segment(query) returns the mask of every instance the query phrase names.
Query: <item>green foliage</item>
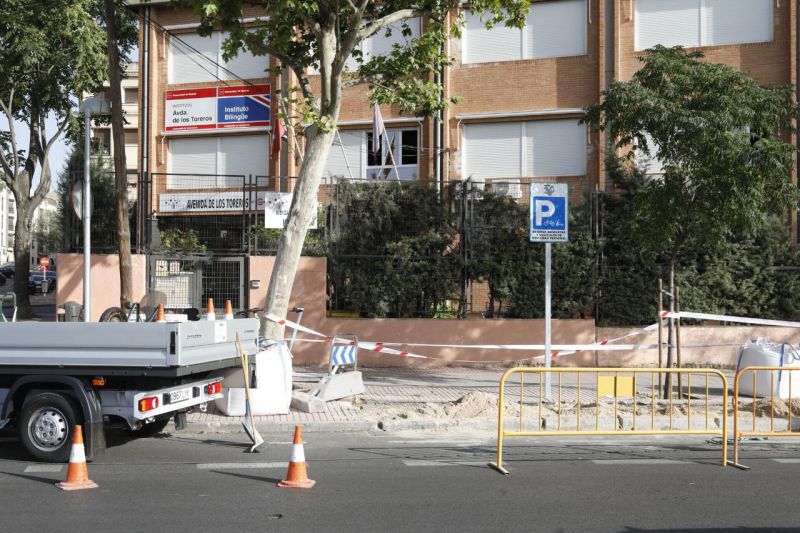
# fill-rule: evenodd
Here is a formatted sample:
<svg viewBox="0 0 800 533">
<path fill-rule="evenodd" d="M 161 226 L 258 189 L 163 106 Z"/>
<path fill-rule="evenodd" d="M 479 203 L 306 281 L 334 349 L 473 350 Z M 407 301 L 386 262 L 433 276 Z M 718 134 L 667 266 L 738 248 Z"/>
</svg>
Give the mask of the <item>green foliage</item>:
<svg viewBox="0 0 800 533">
<path fill-rule="evenodd" d="M 309 229 L 304 240 L 302 255 L 306 256 L 317 257 L 325 256 L 328 251 L 328 241 L 325 227 L 327 209 L 323 206 L 319 206 L 317 213 L 317 229 Z M 265 228 L 263 225 L 257 224 L 250 227 L 254 240 L 255 254 L 264 254 L 269 255 L 274 254 L 278 247 L 278 243 L 282 230 L 271 228 Z"/>
<path fill-rule="evenodd" d="M 160 231 L 163 249 L 169 252 L 192 253 L 205 253 L 207 248 L 205 244 L 200 241 L 198 234 L 195 230 L 191 229 L 186 230 L 179 228 L 170 228 Z"/>
<path fill-rule="evenodd" d="M 473 258 L 469 264 L 470 280 L 488 283 L 490 295 L 488 315 L 521 318 L 539 318 L 544 316 L 544 245 L 528 242 L 529 208 L 501 195 L 485 194 L 475 205 L 471 231 L 473 243 L 469 253 Z M 589 229 L 587 204 L 572 207 L 570 214 L 570 242 L 553 244 L 552 251 L 553 295 L 552 315 L 557 318 L 584 318 L 591 315 L 597 285 L 595 260 L 596 246 Z"/>
<path fill-rule="evenodd" d="M 33 232 L 33 238 L 38 244 L 38 254 L 46 256 L 53 256 L 63 250 L 64 238 L 63 228 L 60 217 L 57 212 L 48 212 L 41 215 L 35 222 Z"/>
<path fill-rule="evenodd" d="M 648 153 L 647 136 L 651 139 L 657 156 L 664 166 L 664 178 L 650 180 L 637 191 L 631 223 L 637 242 L 651 251 L 664 255 L 667 263 L 674 264 L 679 255 L 691 246 L 711 246 L 721 243 L 729 233 L 742 234 L 752 231 L 763 221 L 762 213 L 775 213 L 797 204 L 798 191 L 790 179 L 794 147 L 781 136 L 793 129 L 791 121 L 799 114 L 791 87 L 760 87 L 754 78 L 729 66 L 701 61 L 702 53 L 658 46 L 641 58 L 643 65 L 628 82 L 616 81 L 603 94 L 603 102 L 587 107 L 586 122 L 596 129 L 606 130 L 618 149 L 628 150 L 627 157 L 631 158 L 638 152 Z"/>
<path fill-rule="evenodd" d="M 363 316 L 376 317 L 432 316 L 447 313 L 446 300 L 458 299 L 459 287 L 460 257 L 455 253 L 456 227 L 454 218 L 447 204 L 440 202 L 437 192 L 431 185 L 422 182 L 353 184 L 341 182 L 332 208 L 338 210 L 338 230 L 332 231 L 330 267 L 333 295 L 340 309 L 358 310 Z"/>
</svg>

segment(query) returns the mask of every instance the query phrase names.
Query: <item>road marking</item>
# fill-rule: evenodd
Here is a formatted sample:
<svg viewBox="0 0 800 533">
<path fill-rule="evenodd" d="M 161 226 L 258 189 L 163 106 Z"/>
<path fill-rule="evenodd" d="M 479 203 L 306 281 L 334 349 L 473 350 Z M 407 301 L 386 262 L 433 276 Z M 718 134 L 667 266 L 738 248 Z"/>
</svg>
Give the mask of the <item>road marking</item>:
<svg viewBox="0 0 800 533">
<path fill-rule="evenodd" d="M 243 469 L 258 469 L 281 468 L 285 468 L 288 466 L 288 462 L 263 462 L 259 463 L 211 463 L 197 464 L 196 467 L 201 470 L 220 470 Z"/>
<path fill-rule="evenodd" d="M 24 471 L 26 473 L 52 473 L 61 472 L 63 468 L 63 465 L 57 464 L 36 464 L 27 466 Z"/>
<path fill-rule="evenodd" d="M 687 464 L 688 461 L 663 459 L 619 459 L 617 460 L 592 460 L 593 463 L 601 465 L 649 465 L 672 464 Z"/>
<path fill-rule="evenodd" d="M 485 461 L 469 461 L 447 460 L 433 461 L 435 460 L 403 460 L 403 463 L 407 466 L 411 467 L 432 466 L 484 466 L 488 463 Z"/>
<path fill-rule="evenodd" d="M 772 460 L 779 463 L 788 464 L 796 464 L 800 463 L 800 458 L 775 458 Z"/>
</svg>

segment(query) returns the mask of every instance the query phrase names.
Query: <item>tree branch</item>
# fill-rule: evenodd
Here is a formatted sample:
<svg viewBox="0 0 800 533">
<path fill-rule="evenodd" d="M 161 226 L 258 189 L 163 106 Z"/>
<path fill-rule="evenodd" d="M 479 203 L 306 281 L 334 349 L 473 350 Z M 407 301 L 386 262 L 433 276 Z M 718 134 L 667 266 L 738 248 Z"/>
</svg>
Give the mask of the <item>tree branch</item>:
<svg viewBox="0 0 800 533">
<path fill-rule="evenodd" d="M 374 74 L 368 76 L 360 77 L 352 79 L 342 82 L 341 86 L 343 90 L 344 89 L 363 84 L 376 84 L 384 79 L 386 77 L 382 74 Z"/>
<path fill-rule="evenodd" d="M 391 13 L 364 26 L 358 33 L 359 40 L 363 40 L 373 35 L 381 29 L 387 27 L 396 22 L 407 19 L 425 16 L 426 12 L 422 10 L 412 9 L 403 9 Z"/>
<path fill-rule="evenodd" d="M 12 86 L 10 93 L 9 100 L 9 104 L 7 105 L 0 99 L 0 107 L 6 116 L 9 126 L 9 130 L 13 162 L 13 170 L 9 169 L 9 164 L 4 155 L 1 151 L 3 166 L 7 169 L 9 176 L 15 176 L 20 167 L 16 138 L 16 133 L 12 111 L 14 91 L 16 90 Z"/>
</svg>

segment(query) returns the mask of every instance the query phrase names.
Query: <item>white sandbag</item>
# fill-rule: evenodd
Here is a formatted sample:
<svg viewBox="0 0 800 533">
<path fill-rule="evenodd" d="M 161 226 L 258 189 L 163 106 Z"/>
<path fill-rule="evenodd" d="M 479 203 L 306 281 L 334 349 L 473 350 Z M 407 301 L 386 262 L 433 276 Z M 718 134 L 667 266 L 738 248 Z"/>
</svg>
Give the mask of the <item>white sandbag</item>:
<svg viewBox="0 0 800 533">
<path fill-rule="evenodd" d="M 765 339 L 760 338 L 755 341 L 749 341 L 742 346 L 737 364 L 737 372 L 743 368 L 759 366 L 780 367 L 788 368 L 795 367 L 800 367 L 800 354 L 791 344 L 778 344 L 772 343 Z M 782 372 L 759 371 L 755 373 L 755 396 L 764 398 L 774 394 L 775 398 L 787 399 L 791 396 L 796 398 L 800 397 L 800 371 Z M 753 396 L 754 392 L 753 372 L 749 372 L 742 375 L 739 382 L 739 394 L 745 396 Z M 774 379 L 770 376 L 774 374 Z"/>
<path fill-rule="evenodd" d="M 251 408 L 255 416 L 263 415 L 288 414 L 291 402 L 292 388 L 292 356 L 284 342 L 279 342 L 268 346 L 254 356 L 255 362 L 255 379 L 250 390 Z M 231 369 L 224 372 L 223 389 L 223 397 L 215 401 L 216 407 L 224 414 L 230 416 L 243 416 L 245 412 L 245 395 L 243 374 L 241 369 Z"/>
</svg>

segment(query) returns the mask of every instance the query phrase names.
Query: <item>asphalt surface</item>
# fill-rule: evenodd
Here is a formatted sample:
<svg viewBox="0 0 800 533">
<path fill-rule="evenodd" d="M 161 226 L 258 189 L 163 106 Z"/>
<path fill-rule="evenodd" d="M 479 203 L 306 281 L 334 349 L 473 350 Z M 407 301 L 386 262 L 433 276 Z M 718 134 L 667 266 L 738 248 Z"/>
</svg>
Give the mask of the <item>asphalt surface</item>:
<svg viewBox="0 0 800 533">
<path fill-rule="evenodd" d="M 248 454 L 242 435 L 176 434 L 148 439 L 131 439 L 120 433 L 110 433 L 108 452 L 89 466 L 90 477 L 100 485 L 96 489 L 65 494 L 52 485 L 63 478 L 66 466 L 33 463 L 22 453 L 14 436 L 0 433 L 0 531 L 167 531 L 609 531 L 620 532 L 717 531 L 799 531 L 797 478 L 800 473 L 800 443 L 750 443 L 742 455 L 752 471 L 719 467 L 719 445 L 695 438 L 632 441 L 627 439 L 541 441 L 508 439 L 505 464 L 513 474 L 504 477 L 484 465 L 494 459 L 494 441 L 488 433 L 409 433 L 307 434 L 305 449 L 309 474 L 318 483 L 312 490 L 284 490 L 274 485 L 286 472 L 291 436 L 266 434 L 262 453 Z"/>
</svg>

